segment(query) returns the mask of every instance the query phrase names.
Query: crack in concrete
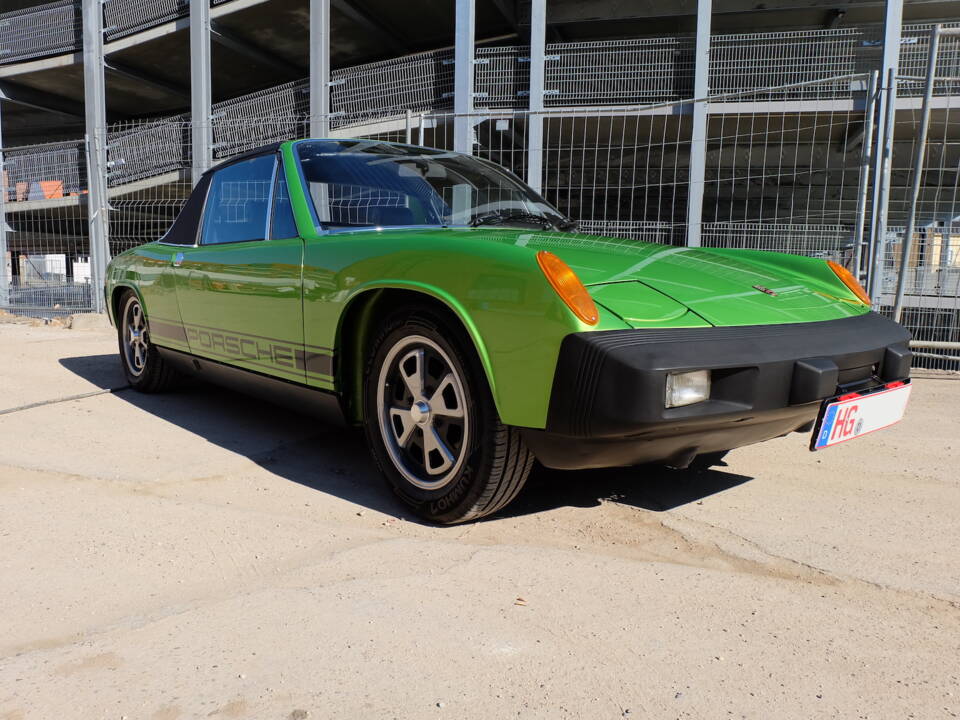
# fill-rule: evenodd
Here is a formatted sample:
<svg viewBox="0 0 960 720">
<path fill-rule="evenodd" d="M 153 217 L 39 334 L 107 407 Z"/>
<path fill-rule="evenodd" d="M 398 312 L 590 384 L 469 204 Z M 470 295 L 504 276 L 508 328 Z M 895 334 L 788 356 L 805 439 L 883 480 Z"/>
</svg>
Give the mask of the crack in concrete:
<svg viewBox="0 0 960 720">
<path fill-rule="evenodd" d="M 31 403 L 7 409 L 0 409 L 0 415 L 5 415 L 45 406 L 55 404 L 79 400 L 101 395 L 116 393 L 130 388 L 129 384 L 115 388 L 109 388 L 58 398 Z"/>
</svg>

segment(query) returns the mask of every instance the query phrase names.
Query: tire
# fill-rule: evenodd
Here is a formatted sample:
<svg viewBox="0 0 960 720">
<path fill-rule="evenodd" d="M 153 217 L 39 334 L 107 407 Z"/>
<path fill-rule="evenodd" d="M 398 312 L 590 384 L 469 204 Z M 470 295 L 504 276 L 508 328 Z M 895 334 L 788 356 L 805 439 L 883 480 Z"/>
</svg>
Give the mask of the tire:
<svg viewBox="0 0 960 720">
<path fill-rule="evenodd" d="M 372 347 L 364 373 L 364 424 L 368 443 L 375 462 L 396 494 L 422 518 L 439 524 L 452 524 L 477 519 L 502 509 L 520 492 L 535 459 L 522 441 L 518 429 L 501 424 L 485 376 L 471 342 L 459 324 L 429 307 L 413 306 L 397 312 L 388 319 Z"/>
<path fill-rule="evenodd" d="M 121 297 L 118 304 L 117 327 L 120 359 L 127 381 L 132 388 L 145 393 L 154 393 L 163 392 L 174 386 L 179 377 L 178 373 L 165 362 L 157 349 L 149 340 L 149 324 L 140 300 L 134 292 L 126 291 Z"/>
</svg>

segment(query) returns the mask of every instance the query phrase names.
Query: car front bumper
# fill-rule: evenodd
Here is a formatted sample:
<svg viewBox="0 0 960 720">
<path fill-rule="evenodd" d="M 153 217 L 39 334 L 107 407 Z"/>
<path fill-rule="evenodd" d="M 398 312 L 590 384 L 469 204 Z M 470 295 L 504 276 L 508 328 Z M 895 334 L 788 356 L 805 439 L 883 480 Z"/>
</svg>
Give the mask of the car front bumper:
<svg viewBox="0 0 960 720">
<path fill-rule="evenodd" d="M 546 429 L 523 429 L 524 440 L 545 466 L 563 469 L 620 466 L 656 461 L 684 468 L 698 455 L 722 451 L 811 428 L 823 400 L 847 390 L 858 390 L 910 376 L 909 332 L 896 323 L 871 311 L 859 316 L 824 322 L 757 326 L 603 331 L 570 334 L 562 343 L 552 389 Z M 667 374 L 702 369 L 711 370 L 711 392 L 708 400 L 684 407 L 666 408 L 664 402 Z"/>
</svg>

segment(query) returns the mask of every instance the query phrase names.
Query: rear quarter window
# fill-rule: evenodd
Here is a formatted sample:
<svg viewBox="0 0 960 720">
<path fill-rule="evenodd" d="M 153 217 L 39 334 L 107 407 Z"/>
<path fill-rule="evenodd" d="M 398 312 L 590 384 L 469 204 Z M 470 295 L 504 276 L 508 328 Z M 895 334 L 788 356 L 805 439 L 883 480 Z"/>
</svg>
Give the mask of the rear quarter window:
<svg viewBox="0 0 960 720">
<path fill-rule="evenodd" d="M 201 236 L 201 243 L 205 245 L 264 240 L 267 236 L 267 222 L 275 170 L 277 163 L 276 156 L 271 154 L 253 158 L 230 165 L 214 172 L 211 182 L 204 211 Z"/>
</svg>

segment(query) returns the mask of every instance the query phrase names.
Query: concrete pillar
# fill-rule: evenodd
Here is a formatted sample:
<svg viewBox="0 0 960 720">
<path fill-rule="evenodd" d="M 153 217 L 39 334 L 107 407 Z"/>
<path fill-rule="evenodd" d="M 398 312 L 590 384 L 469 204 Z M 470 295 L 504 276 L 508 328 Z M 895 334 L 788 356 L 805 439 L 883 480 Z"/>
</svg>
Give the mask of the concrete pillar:
<svg viewBox="0 0 960 720">
<path fill-rule="evenodd" d="M 542 113 L 544 106 L 545 54 L 546 32 L 546 0 L 532 0 L 531 12 L 530 59 L 529 103 L 527 139 L 527 182 L 538 193 L 542 192 L 543 160 L 544 156 L 543 137 L 544 119 Z"/>
<path fill-rule="evenodd" d="M 106 117 L 102 13 L 102 3 L 98 0 L 82 0 L 85 117 L 87 149 L 88 218 L 91 276 L 91 302 L 93 311 L 101 313 L 104 309 L 103 288 L 107 263 L 109 263 L 107 182 Z"/>
<path fill-rule="evenodd" d="M 454 151 L 472 154 L 473 144 L 473 120 L 472 115 L 474 107 L 474 53 L 475 31 L 475 0 L 456 0 L 455 59 L 454 106 L 455 117 L 454 122 Z"/>
<path fill-rule="evenodd" d="M 309 57 L 310 71 L 309 87 L 310 91 L 310 137 L 326 137 L 329 133 L 330 95 L 330 0 L 310 0 L 310 53 Z"/>
<path fill-rule="evenodd" d="M 196 185 L 202 175 L 212 164 L 211 89 L 211 58 L 209 0 L 190 0 L 190 57 L 191 79 L 191 115 L 192 127 L 191 140 L 192 160 L 191 167 L 193 184 Z"/>
</svg>

